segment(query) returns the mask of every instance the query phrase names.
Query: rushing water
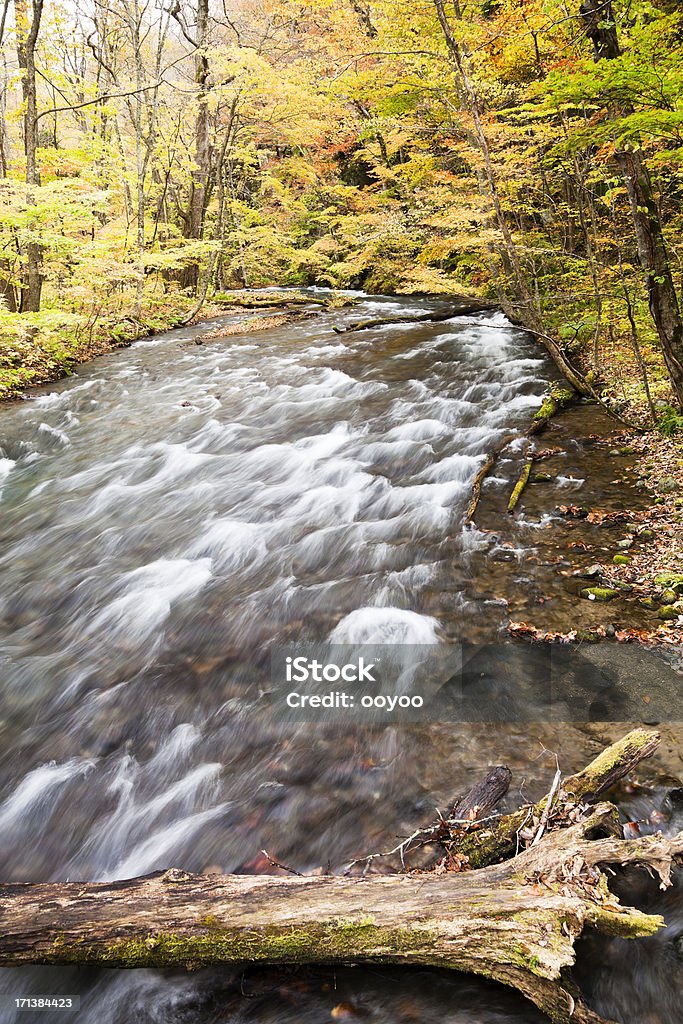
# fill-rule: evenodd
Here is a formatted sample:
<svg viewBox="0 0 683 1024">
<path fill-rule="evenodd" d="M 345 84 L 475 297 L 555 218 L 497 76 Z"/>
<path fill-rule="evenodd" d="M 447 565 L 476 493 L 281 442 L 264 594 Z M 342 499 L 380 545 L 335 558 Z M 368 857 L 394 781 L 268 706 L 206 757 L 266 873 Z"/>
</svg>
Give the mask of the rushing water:
<svg viewBox="0 0 683 1024">
<path fill-rule="evenodd" d="M 195 342 L 223 320 L 140 343 L 82 368 L 73 378 L 2 410 L 0 418 L 0 628 L 0 879 L 121 879 L 172 865 L 194 871 L 263 871 L 262 847 L 303 870 L 344 862 L 445 806 L 489 761 L 528 764 L 530 746 L 570 737 L 569 770 L 597 748 L 592 733 L 535 726 L 424 725 L 339 728 L 338 724 L 287 726 L 262 709 L 263 676 L 271 643 L 328 639 L 348 643 L 413 643 L 496 638 L 505 616 L 499 601 L 465 597 L 475 559 L 491 548 L 486 535 L 462 527 L 471 481 L 487 450 L 504 435 L 520 430 L 547 386 L 551 368 L 535 346 L 497 314 L 336 335 L 332 326 L 355 318 L 420 315 L 434 302 L 362 297 L 357 307 L 253 335 Z M 432 972 L 350 971 L 264 976 L 240 983 L 218 970 L 191 976 L 158 972 L 102 972 L 47 969 L 3 972 L 0 992 L 81 992 L 80 1022 L 326 1021 L 358 1010 L 374 1021 L 531 1022 L 538 1019 L 527 1004 L 501 989 Z M 528 792 L 541 792 L 554 766 L 542 757 L 527 776 Z M 613 989 L 596 983 L 596 998 L 630 1021 L 627 998 L 615 1008 Z M 674 931 L 661 939 L 673 959 L 683 914 L 669 896 Z M 664 996 L 651 1021 L 672 1024 L 677 1019 Z"/>
</svg>

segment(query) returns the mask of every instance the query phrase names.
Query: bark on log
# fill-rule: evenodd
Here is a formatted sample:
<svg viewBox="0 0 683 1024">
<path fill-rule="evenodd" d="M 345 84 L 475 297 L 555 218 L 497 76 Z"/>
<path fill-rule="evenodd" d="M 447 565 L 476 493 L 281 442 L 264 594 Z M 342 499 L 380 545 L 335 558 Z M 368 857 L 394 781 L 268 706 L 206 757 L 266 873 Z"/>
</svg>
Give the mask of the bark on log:
<svg viewBox="0 0 683 1024">
<path fill-rule="evenodd" d="M 628 774 L 643 760 L 650 756 L 660 743 L 660 733 L 639 727 L 602 752 L 582 771 L 563 780 L 552 800 L 554 815 L 567 815 L 576 805 L 593 803 L 613 785 Z M 452 844 L 451 851 L 467 856 L 472 867 L 482 867 L 514 853 L 522 845 L 519 832 L 540 819 L 551 797 L 549 792 L 537 804 L 526 806 L 515 812 L 502 816 L 478 831 L 468 831 Z"/>
<path fill-rule="evenodd" d="M 327 876 L 200 876 L 173 869 L 137 879 L 103 883 L 16 883 L 0 886 L 0 967 L 32 964 L 199 968 L 208 964 L 394 963 L 445 967 L 475 973 L 516 988 L 559 1024 L 604 1024 L 583 1001 L 568 972 L 574 961 L 574 942 L 587 924 L 608 934 L 631 938 L 653 934 L 664 924 L 662 918 L 624 905 L 609 891 L 602 865 L 639 863 L 658 875 L 664 888 L 671 883 L 672 863 L 683 856 L 683 832 L 669 840 L 659 835 L 624 841 L 616 809 L 610 804 L 583 808 L 655 749 L 660 736 L 639 728 L 598 756 L 586 769 L 567 779 L 534 807 L 500 818 L 485 849 L 488 856 L 510 852 L 520 821 L 536 810 L 548 831 L 514 858 L 476 870 L 351 877 Z M 498 766 L 452 808 L 468 817 L 500 798 L 509 783 L 509 770 Z M 554 812 L 543 815 L 556 799 L 567 824 L 570 807 L 575 824 L 552 831 Z M 480 855 L 486 830 L 463 838 L 477 841 Z"/>
<path fill-rule="evenodd" d="M 664 924 L 662 919 L 622 905 L 607 889 L 597 865 L 632 863 L 648 865 L 669 885 L 672 862 L 683 854 L 683 832 L 670 840 L 655 835 L 628 842 L 619 838 L 589 839 L 598 830 L 613 831 L 614 807 L 605 803 L 581 823 L 547 837 L 512 860 L 477 871 L 443 875 L 397 875 L 356 878 L 333 877 L 203 876 L 172 870 L 138 879 L 106 883 L 13 884 L 0 888 L 0 964 L 86 964 L 116 967 L 201 967 L 208 964 L 283 963 L 394 963 L 448 967 L 488 977 L 519 989 L 555 1021 L 598 1021 L 561 974 L 574 963 L 574 942 L 586 924 L 611 935 L 634 937 L 652 934 Z"/>
<path fill-rule="evenodd" d="M 454 802 L 450 812 L 449 818 L 477 820 L 489 814 L 498 804 L 508 791 L 512 777 L 512 772 L 505 766 L 496 766 L 489 771 L 484 779 L 474 784 L 466 794 Z"/>
</svg>

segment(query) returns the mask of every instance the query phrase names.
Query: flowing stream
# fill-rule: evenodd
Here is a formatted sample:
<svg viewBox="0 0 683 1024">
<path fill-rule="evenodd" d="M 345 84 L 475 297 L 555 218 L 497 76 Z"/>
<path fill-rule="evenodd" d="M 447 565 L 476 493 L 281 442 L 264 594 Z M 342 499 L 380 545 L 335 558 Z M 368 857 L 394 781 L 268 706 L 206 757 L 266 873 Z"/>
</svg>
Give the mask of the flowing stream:
<svg viewBox="0 0 683 1024">
<path fill-rule="evenodd" d="M 0 876 L 1 880 L 118 879 L 172 866 L 192 871 L 263 871 L 262 848 L 302 870 L 340 865 L 431 816 L 433 806 L 444 806 L 490 763 L 508 762 L 528 795 L 542 794 L 555 768 L 541 745 L 561 751 L 566 770 L 578 769 L 617 729 L 555 723 L 386 725 L 286 724 L 262 709 L 262 688 L 270 644 L 303 640 L 403 644 L 500 639 L 506 609 L 493 593 L 476 600 L 471 580 L 497 558 L 489 536 L 462 525 L 472 480 L 492 444 L 511 432 L 522 432 L 553 371 L 535 344 L 495 313 L 339 335 L 332 327 L 361 318 L 415 316 L 444 305 L 432 300 L 358 297 L 357 306 L 260 333 L 202 340 L 232 318 L 158 336 L 84 366 L 71 378 L 0 410 Z M 516 1024 L 540 1019 L 524 1001 L 504 989 L 431 971 L 360 970 L 257 973 L 241 980 L 222 970 L 187 973 L 41 969 L 3 971 L 0 993 L 80 993 L 79 1024 L 132 1024 L 136 1022 L 322 1022 L 343 1017 L 399 1024 L 436 1018 L 451 1024 Z M 596 1007 L 628 1023 L 675 1024 L 683 970 L 683 907 L 677 890 L 664 897 L 668 928 L 632 957 L 602 944 L 605 970 L 589 973 Z M 676 751 L 646 794 L 624 795 L 624 813 L 680 828 L 675 791 L 680 758 Z M 5 1010 L 0 1020 L 45 1021 L 48 1015 Z M 506 480 L 494 474 L 486 489 L 503 494 Z M 629 672 L 636 663 L 614 648 Z"/>
</svg>

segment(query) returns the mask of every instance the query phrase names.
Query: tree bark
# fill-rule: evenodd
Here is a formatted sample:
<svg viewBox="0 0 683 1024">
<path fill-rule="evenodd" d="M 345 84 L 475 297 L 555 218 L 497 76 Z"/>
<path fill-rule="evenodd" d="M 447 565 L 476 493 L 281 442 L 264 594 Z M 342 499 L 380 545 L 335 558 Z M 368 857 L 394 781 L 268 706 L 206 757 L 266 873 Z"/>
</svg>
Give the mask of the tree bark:
<svg viewBox="0 0 683 1024">
<path fill-rule="evenodd" d="M 178 1 L 171 9 L 171 15 L 175 18 L 188 42 L 196 48 L 195 63 L 195 82 L 197 89 L 197 112 L 195 122 L 194 166 L 192 170 L 187 210 L 182 214 L 184 238 L 200 239 L 202 235 L 212 155 L 208 106 L 209 62 L 207 52 L 209 37 L 209 0 L 197 0 L 197 18 L 194 36 L 190 35 Z M 198 265 L 194 264 L 180 273 L 180 286 L 197 288 L 199 278 Z"/>
<path fill-rule="evenodd" d="M 35 53 L 43 9 L 43 0 L 32 0 L 32 16 L 29 22 L 27 0 L 15 0 L 15 13 L 17 25 L 17 56 L 22 82 L 24 147 L 26 158 L 26 169 L 25 176 L 28 207 L 35 204 L 35 188 L 41 184 L 37 162 L 38 133 Z M 23 277 L 21 303 L 21 312 L 38 312 L 40 308 L 43 278 L 41 271 L 42 247 L 38 241 L 30 238 L 26 246 L 26 267 Z M 29 233 L 34 230 L 29 224 Z"/>
<path fill-rule="evenodd" d="M 670 839 L 657 835 L 624 841 L 616 808 L 605 803 L 584 814 L 578 805 L 595 797 L 656 748 L 658 734 L 637 729 L 597 757 L 586 769 L 552 788 L 540 818 L 545 830 L 514 858 L 476 870 L 417 872 L 395 875 L 349 876 L 201 876 L 173 869 L 136 879 L 103 883 L 15 883 L 0 887 L 0 967 L 30 964 L 199 968 L 211 964 L 391 963 L 434 966 L 471 972 L 517 988 L 556 1023 L 597 1024 L 602 1020 L 583 1001 L 568 972 L 575 959 L 574 943 L 586 925 L 608 934 L 630 938 L 651 935 L 664 925 L 663 919 L 622 904 L 608 889 L 604 865 L 642 864 L 659 877 L 663 888 L 671 884 L 672 865 L 683 856 L 683 832 Z M 472 825 L 481 805 L 499 799 L 509 783 L 509 771 L 499 766 L 451 809 L 459 814 L 464 809 Z M 562 810 L 562 820 L 553 832 L 553 799 Z M 574 824 L 565 828 L 571 806 Z"/>
<path fill-rule="evenodd" d="M 109 883 L 14 884 L 0 888 L 0 966 L 35 964 L 197 968 L 211 964 L 242 965 L 246 963 L 394 963 L 443 967 L 480 974 L 518 989 L 556 1021 L 599 1021 L 561 974 L 574 963 L 574 943 L 586 924 L 609 934 L 632 938 L 652 934 L 664 925 L 662 919 L 623 905 L 605 890 L 600 864 L 646 864 L 668 886 L 673 861 L 683 853 L 683 832 L 669 841 L 657 835 L 629 841 L 617 838 L 589 839 L 596 830 L 614 830 L 613 808 L 606 803 L 579 824 L 547 837 L 509 862 L 463 873 L 374 876 L 360 879 L 336 877 L 200 876 L 172 869 L 139 879 Z"/>
<path fill-rule="evenodd" d="M 678 296 L 671 271 L 666 243 L 649 170 L 641 148 L 634 147 L 618 149 L 614 156 L 625 183 L 635 230 L 639 262 L 645 275 L 650 312 L 656 328 L 672 387 L 679 406 L 683 409 L 683 322 Z M 616 59 L 621 55 L 616 25 L 610 0 L 584 0 L 580 8 L 586 34 L 593 44 L 595 61 Z M 622 105 L 614 104 L 618 114 L 631 112 Z"/>
</svg>

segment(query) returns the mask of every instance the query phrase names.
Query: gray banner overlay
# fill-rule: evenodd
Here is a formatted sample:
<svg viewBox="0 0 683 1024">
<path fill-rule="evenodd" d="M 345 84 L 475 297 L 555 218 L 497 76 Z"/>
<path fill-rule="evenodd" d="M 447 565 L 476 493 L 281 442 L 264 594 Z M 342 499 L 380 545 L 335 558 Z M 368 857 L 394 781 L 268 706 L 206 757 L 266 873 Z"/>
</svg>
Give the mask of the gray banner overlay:
<svg viewBox="0 0 683 1024">
<path fill-rule="evenodd" d="M 578 645 L 470 644 L 449 645 L 363 645 L 293 644 L 271 651 L 271 684 L 264 696 L 277 720 L 297 722 L 343 722 L 350 723 L 429 722 L 666 721 L 683 721 L 683 674 L 658 653 L 634 647 L 616 659 L 614 644 Z"/>
</svg>

